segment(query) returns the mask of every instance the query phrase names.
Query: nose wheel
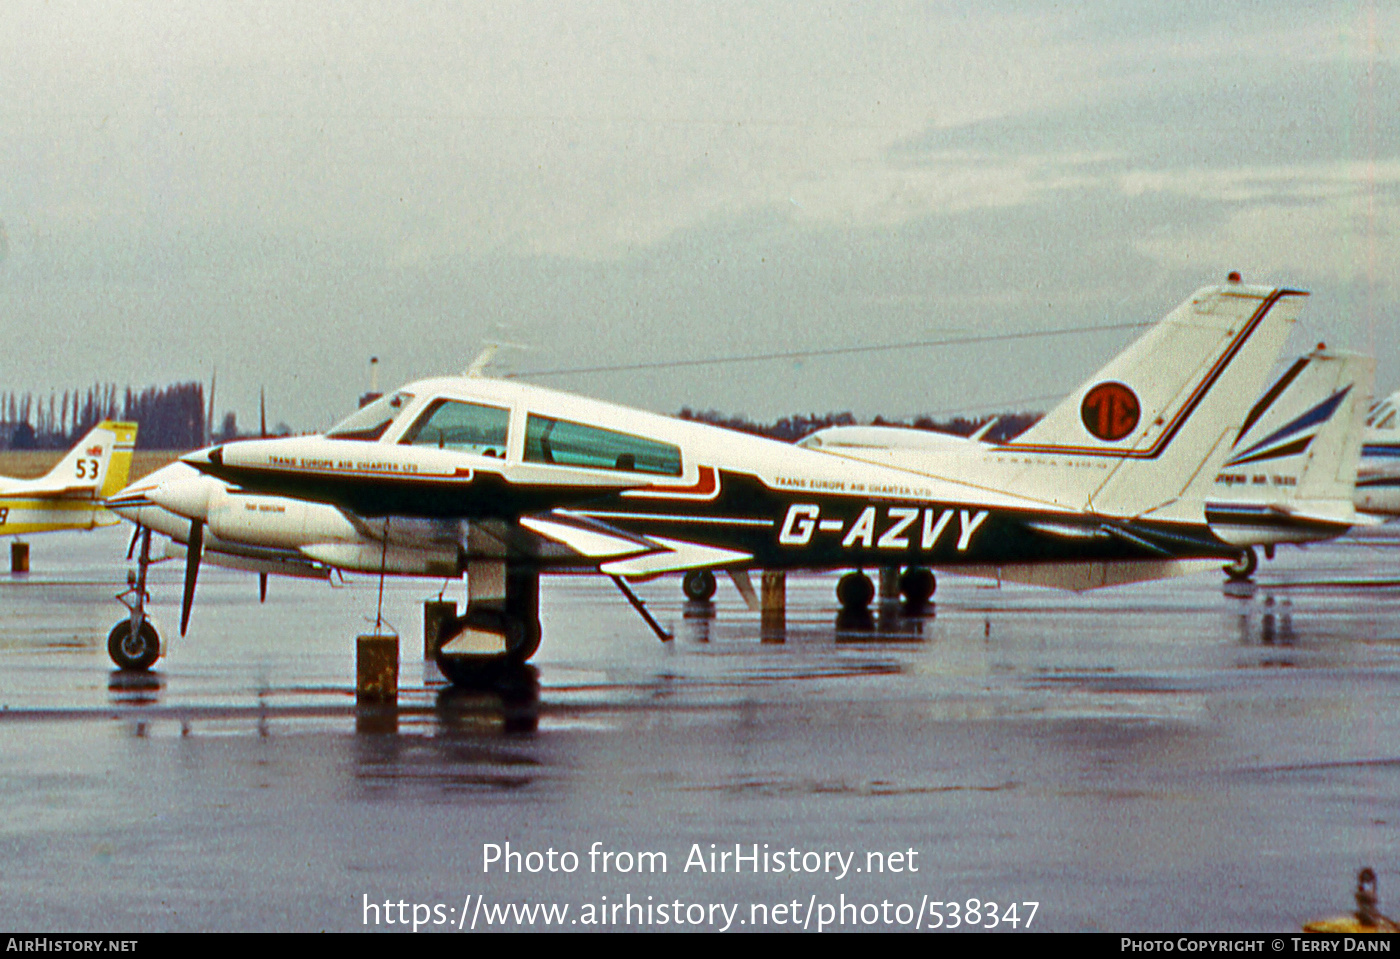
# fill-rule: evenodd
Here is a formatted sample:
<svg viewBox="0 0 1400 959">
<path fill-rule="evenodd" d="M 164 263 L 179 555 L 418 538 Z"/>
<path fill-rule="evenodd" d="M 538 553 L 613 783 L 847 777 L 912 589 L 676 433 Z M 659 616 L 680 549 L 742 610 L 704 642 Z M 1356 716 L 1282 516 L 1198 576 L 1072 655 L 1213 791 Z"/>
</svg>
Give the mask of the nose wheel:
<svg viewBox="0 0 1400 959">
<path fill-rule="evenodd" d="M 118 621 L 108 635 L 108 653 L 114 664 L 121 670 L 148 671 L 160 657 L 160 639 L 157 631 L 145 614 L 145 605 L 149 597 L 146 588 L 147 573 L 150 562 L 150 548 L 151 530 L 141 530 L 141 542 L 138 560 L 138 571 L 133 579 L 129 579 L 129 588 L 115 598 L 130 610 L 130 615 Z"/>
<path fill-rule="evenodd" d="M 1235 561 L 1222 567 L 1229 578 L 1234 581 L 1248 581 L 1258 568 L 1258 556 L 1253 547 L 1245 547 L 1239 554 Z"/>
<path fill-rule="evenodd" d="M 122 670 L 148 671 L 160 656 L 160 646 L 158 633 L 149 620 L 142 619 L 138 628 L 133 632 L 131 620 L 123 619 L 112 628 L 108 638 L 108 652 L 114 664 Z"/>
</svg>

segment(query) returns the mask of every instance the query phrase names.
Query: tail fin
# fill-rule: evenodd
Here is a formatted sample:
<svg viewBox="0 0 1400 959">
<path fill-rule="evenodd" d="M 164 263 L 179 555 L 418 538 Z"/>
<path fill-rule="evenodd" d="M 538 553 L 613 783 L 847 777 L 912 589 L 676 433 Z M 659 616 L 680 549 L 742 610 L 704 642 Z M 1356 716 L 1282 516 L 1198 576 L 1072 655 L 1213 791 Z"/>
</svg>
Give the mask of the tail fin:
<svg viewBox="0 0 1400 959">
<path fill-rule="evenodd" d="M 1364 419 L 1374 386 L 1374 359 L 1360 355 L 1319 348 L 1294 363 L 1250 410 L 1229 456 L 1214 479 L 1205 511 L 1214 532 L 1225 541 L 1242 545 L 1273 542 L 1293 542 L 1336 535 L 1357 521 L 1352 502 L 1365 428 Z"/>
<path fill-rule="evenodd" d="M 104 498 L 117 492 L 127 484 L 138 426 L 129 422 L 103 421 L 87 433 L 48 474 L 35 482 L 28 492 L 80 498 Z"/>
<path fill-rule="evenodd" d="M 1202 520 L 1199 500 L 1192 509 L 1178 500 L 1197 475 L 1213 477 L 1228 454 L 1245 412 L 1241 397 L 1257 396 L 1287 337 L 1306 292 L 1233 283 L 1197 291 L 1025 433 L 1000 446 L 1003 453 L 1037 455 L 1021 460 L 1029 464 L 1049 462 L 1055 467 L 1048 474 L 1038 471 L 1046 493 L 1065 505 L 1113 516 L 1138 516 L 1149 512 L 1162 519 Z"/>
</svg>

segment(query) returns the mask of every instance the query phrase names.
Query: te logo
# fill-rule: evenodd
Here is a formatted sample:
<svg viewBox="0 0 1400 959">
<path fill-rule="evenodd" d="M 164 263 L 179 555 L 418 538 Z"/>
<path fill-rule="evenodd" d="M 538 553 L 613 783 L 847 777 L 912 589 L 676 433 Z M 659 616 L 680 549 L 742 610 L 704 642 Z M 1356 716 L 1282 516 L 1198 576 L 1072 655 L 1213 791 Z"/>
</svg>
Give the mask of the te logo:
<svg viewBox="0 0 1400 959">
<path fill-rule="evenodd" d="M 1140 406 L 1137 397 L 1129 387 L 1120 383 L 1108 382 L 1097 385 L 1086 394 L 1081 404 L 1081 418 L 1087 430 L 1097 438 L 1107 441 L 1118 441 L 1129 435 L 1137 426 L 1140 416 Z"/>
</svg>

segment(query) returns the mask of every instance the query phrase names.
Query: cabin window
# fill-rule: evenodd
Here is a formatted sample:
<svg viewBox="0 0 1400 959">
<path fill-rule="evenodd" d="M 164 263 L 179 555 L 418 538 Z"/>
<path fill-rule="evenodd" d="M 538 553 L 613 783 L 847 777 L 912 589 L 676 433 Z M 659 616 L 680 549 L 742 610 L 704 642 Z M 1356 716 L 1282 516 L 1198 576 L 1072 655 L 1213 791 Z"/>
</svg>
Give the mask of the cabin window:
<svg viewBox="0 0 1400 959">
<path fill-rule="evenodd" d="M 400 443 L 505 458 L 510 412 L 506 409 L 452 400 L 439 399 L 430 404 L 414 425 L 405 434 Z"/>
<path fill-rule="evenodd" d="M 680 449 L 676 446 L 622 433 L 568 421 L 530 415 L 528 419 L 524 458 L 528 462 L 675 476 L 682 474 Z"/>
<path fill-rule="evenodd" d="M 413 393 L 399 392 L 390 396 L 382 397 L 357 411 L 333 427 L 325 434 L 329 438 L 350 440 L 373 441 L 379 440 L 397 416 L 414 398 Z"/>
</svg>

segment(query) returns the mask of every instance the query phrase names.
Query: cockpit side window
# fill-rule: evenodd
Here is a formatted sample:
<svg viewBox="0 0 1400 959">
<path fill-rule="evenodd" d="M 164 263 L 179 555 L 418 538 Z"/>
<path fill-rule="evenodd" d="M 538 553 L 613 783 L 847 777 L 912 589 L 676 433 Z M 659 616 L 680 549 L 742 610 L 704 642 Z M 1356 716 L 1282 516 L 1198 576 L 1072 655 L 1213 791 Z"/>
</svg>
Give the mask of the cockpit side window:
<svg viewBox="0 0 1400 959">
<path fill-rule="evenodd" d="M 329 438 L 351 440 L 378 441 L 398 415 L 414 398 L 413 393 L 399 392 L 389 396 L 383 397 L 362 408 L 331 428 L 325 435 Z"/>
<path fill-rule="evenodd" d="M 431 403 L 414 424 L 406 432 L 400 443 L 505 458 L 510 412 L 505 409 L 446 399 L 440 399 Z"/>
<path fill-rule="evenodd" d="M 524 459 L 528 462 L 675 476 L 681 476 L 682 468 L 680 449 L 673 445 L 587 425 L 532 414 L 528 416 Z"/>
</svg>

